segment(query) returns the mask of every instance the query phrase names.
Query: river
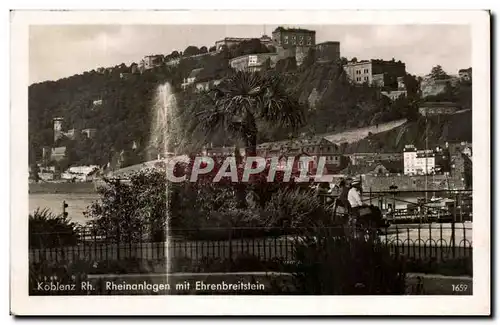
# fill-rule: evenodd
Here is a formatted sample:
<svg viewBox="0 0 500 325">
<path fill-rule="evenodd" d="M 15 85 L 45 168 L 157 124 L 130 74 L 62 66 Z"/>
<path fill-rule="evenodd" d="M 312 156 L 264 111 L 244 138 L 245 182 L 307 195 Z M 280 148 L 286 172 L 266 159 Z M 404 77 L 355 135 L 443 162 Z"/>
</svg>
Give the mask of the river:
<svg viewBox="0 0 500 325">
<path fill-rule="evenodd" d="M 84 217 L 83 213 L 90 204 L 98 199 L 98 193 L 59 193 L 55 194 L 49 193 L 29 193 L 29 211 L 31 213 L 38 208 L 43 209 L 49 209 L 52 213 L 57 215 L 62 213 L 62 205 L 64 200 L 68 205 L 67 212 L 72 221 L 82 224 L 86 223 L 87 219 Z"/>
</svg>

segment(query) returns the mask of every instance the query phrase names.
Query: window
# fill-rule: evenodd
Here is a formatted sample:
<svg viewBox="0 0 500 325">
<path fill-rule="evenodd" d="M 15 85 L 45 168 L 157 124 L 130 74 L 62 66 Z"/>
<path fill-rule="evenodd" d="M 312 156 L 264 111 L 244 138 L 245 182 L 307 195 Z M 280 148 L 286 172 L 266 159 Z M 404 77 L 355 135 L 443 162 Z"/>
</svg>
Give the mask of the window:
<svg viewBox="0 0 500 325">
<path fill-rule="evenodd" d="M 364 80 L 367 81 L 368 81 L 368 77 L 364 77 Z"/>
<path fill-rule="evenodd" d="M 294 36 L 293 34 L 292 39 L 295 40 L 296 38 L 295 34 Z"/>
<path fill-rule="evenodd" d="M 309 39 L 307 42 L 307 45 L 311 45 L 311 41 Z"/>
<path fill-rule="evenodd" d="M 288 44 L 288 40 L 286 38 L 283 43 L 286 44 Z"/>
</svg>

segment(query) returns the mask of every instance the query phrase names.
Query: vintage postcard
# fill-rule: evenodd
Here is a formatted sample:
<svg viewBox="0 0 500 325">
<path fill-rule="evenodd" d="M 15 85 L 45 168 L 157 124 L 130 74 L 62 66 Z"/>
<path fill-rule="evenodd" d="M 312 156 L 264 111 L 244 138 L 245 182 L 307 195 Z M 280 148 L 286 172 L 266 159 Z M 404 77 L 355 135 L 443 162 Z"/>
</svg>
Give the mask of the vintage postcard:
<svg viewBox="0 0 500 325">
<path fill-rule="evenodd" d="M 11 11 L 11 313 L 23 315 L 490 315 L 490 15 L 485 11 Z"/>
</svg>

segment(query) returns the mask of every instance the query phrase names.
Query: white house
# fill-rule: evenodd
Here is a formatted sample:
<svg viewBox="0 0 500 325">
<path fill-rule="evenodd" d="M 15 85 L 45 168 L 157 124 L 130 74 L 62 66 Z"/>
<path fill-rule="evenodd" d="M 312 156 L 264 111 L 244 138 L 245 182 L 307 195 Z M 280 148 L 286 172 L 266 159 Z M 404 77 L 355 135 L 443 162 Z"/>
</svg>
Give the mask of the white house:
<svg viewBox="0 0 500 325">
<path fill-rule="evenodd" d="M 417 174 L 424 174 L 422 175 L 430 174 L 434 173 L 436 164 L 435 163 L 436 159 L 435 158 L 435 153 L 431 150 L 423 150 L 417 152 L 416 166 L 415 167 Z"/>
<path fill-rule="evenodd" d="M 214 87 L 220 84 L 222 80 L 218 79 L 214 80 L 209 80 L 201 82 L 197 82 L 196 85 L 196 90 L 199 91 L 206 91 L 213 87 Z"/>
<path fill-rule="evenodd" d="M 61 173 L 61 178 L 67 180 L 73 180 L 81 182 L 92 181 L 98 172 L 100 168 L 96 165 L 92 165 L 90 166 L 75 166 L 71 167 L 62 174 Z"/>
<path fill-rule="evenodd" d="M 397 100 L 398 98 L 403 96 L 407 96 L 407 91 L 405 90 L 394 90 L 392 91 L 381 91 L 381 94 L 387 97 L 393 101 Z"/>
<path fill-rule="evenodd" d="M 404 149 L 403 148 L 404 169 L 404 174 L 407 175 L 415 174 L 416 172 L 415 168 L 416 162 L 416 157 L 417 149 L 412 145 L 406 145 Z"/>
<path fill-rule="evenodd" d="M 422 175 L 434 173 L 436 165 L 436 161 L 435 154 L 433 150 L 418 150 L 412 145 L 406 145 L 403 151 L 404 167 L 404 175 Z"/>
</svg>

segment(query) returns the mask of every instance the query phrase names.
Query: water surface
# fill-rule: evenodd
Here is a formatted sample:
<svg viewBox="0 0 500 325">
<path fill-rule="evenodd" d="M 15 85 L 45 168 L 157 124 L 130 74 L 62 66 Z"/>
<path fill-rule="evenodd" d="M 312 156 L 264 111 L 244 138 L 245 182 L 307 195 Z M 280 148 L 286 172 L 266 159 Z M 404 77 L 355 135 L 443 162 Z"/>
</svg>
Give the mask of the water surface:
<svg viewBox="0 0 500 325">
<path fill-rule="evenodd" d="M 63 202 L 64 200 L 68 205 L 67 212 L 72 221 L 84 224 L 87 220 L 83 214 L 87 207 L 88 206 L 98 199 L 98 194 L 94 193 L 59 193 L 55 194 L 49 193 L 31 193 L 29 196 L 29 211 L 31 213 L 38 208 L 42 209 L 47 208 L 54 214 L 61 214 Z"/>
</svg>

